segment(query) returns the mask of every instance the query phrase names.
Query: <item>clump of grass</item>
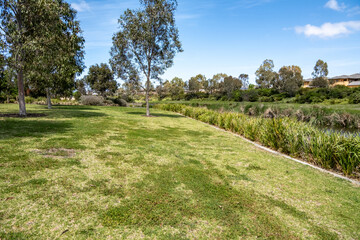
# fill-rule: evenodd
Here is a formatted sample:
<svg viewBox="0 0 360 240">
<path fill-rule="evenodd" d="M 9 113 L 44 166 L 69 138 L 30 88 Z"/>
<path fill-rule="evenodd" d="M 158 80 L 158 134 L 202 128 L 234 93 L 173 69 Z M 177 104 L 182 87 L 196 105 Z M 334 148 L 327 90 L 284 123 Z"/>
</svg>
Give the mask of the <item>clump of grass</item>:
<svg viewBox="0 0 360 240">
<path fill-rule="evenodd" d="M 287 117 L 272 118 L 250 117 L 245 114 L 229 112 L 221 112 L 210 110 L 203 108 L 198 108 L 177 104 L 162 104 L 155 106 L 156 108 L 169 111 L 177 112 L 189 117 L 211 124 L 232 132 L 240 134 L 251 140 L 259 142 L 266 146 L 278 151 L 303 159 L 328 169 L 340 170 L 346 175 L 350 176 L 360 172 L 360 136 L 345 136 L 339 133 L 333 132 L 325 132 L 308 123 L 300 122 L 294 119 Z M 321 111 L 318 111 L 319 114 L 325 114 Z"/>
</svg>

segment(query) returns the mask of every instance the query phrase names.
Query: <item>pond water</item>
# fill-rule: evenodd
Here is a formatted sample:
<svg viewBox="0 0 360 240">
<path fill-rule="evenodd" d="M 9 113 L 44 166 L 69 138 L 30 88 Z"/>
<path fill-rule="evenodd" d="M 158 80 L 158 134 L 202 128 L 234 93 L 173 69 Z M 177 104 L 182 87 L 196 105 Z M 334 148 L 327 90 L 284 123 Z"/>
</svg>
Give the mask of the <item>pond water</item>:
<svg viewBox="0 0 360 240">
<path fill-rule="evenodd" d="M 339 128 L 337 127 L 320 127 L 320 128 L 326 132 L 331 133 L 340 133 L 342 135 L 347 137 L 352 136 L 356 136 L 360 137 L 360 130 L 358 129 Z M 318 127 L 320 126 L 316 126 Z"/>
</svg>

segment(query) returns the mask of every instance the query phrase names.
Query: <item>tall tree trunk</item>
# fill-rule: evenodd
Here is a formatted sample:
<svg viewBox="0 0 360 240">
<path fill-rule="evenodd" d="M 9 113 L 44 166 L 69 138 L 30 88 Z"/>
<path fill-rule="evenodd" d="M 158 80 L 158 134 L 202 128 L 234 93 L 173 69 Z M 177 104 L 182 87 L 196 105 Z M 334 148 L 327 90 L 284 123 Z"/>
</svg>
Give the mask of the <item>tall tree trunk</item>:
<svg viewBox="0 0 360 240">
<path fill-rule="evenodd" d="M 24 83 L 23 74 L 23 70 L 21 66 L 20 68 L 17 72 L 17 77 L 18 93 L 19 111 L 19 115 L 23 117 L 26 117 L 26 113 L 25 98 Z"/>
<path fill-rule="evenodd" d="M 146 116 L 149 117 L 150 115 L 149 100 L 150 83 L 150 77 L 148 74 L 147 78 L 146 87 Z"/>
<path fill-rule="evenodd" d="M 52 109 L 51 95 L 50 90 L 49 88 L 46 88 L 47 100 L 48 109 Z"/>
</svg>

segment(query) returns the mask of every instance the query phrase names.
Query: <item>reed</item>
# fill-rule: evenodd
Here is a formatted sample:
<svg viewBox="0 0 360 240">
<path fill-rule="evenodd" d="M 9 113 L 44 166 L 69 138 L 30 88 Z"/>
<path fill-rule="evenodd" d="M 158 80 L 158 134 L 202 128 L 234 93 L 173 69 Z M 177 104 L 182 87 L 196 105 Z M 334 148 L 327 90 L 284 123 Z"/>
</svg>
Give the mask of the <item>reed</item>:
<svg viewBox="0 0 360 240">
<path fill-rule="evenodd" d="M 306 122 L 298 122 L 295 118 L 285 117 L 264 118 L 262 117 L 251 117 L 246 114 L 231 112 L 222 112 L 211 110 L 204 108 L 194 107 L 178 104 L 160 104 L 154 106 L 155 108 L 168 111 L 176 112 L 201 121 L 241 135 L 249 139 L 260 143 L 265 146 L 292 156 L 297 157 L 320 166 L 326 169 L 330 169 L 342 171 L 346 176 L 354 176 L 360 174 L 360 136 L 345 136 L 335 132 L 325 132 Z"/>
</svg>

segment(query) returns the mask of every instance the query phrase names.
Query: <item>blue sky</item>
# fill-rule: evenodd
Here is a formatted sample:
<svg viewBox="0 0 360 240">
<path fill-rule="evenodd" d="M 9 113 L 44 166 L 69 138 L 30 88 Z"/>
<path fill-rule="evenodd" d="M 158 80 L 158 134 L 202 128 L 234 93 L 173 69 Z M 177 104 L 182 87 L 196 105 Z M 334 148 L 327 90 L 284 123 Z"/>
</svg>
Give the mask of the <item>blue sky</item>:
<svg viewBox="0 0 360 240">
<path fill-rule="evenodd" d="M 162 78 L 170 80 L 176 76 L 186 80 L 200 73 L 210 78 L 217 73 L 225 73 L 235 76 L 245 73 L 249 74 L 251 82 L 255 82 L 255 72 L 265 58 L 274 60 L 276 70 L 285 65 L 297 65 L 302 68 L 304 78 L 309 78 L 317 60 L 322 59 L 329 64 L 329 76 L 360 73 L 360 0 L 354 0 L 221 0 L 178 0 L 178 9 L 176 13 L 176 19 L 184 51 L 176 56 L 173 67 L 167 70 Z M 85 63 L 87 67 L 97 63 L 108 62 L 110 56 L 109 52 L 112 44 L 112 35 L 118 30 L 117 19 L 128 8 L 139 8 L 139 0 L 70 0 L 71 5 L 78 11 L 78 15 L 86 42 L 85 47 L 86 54 Z"/>
</svg>

